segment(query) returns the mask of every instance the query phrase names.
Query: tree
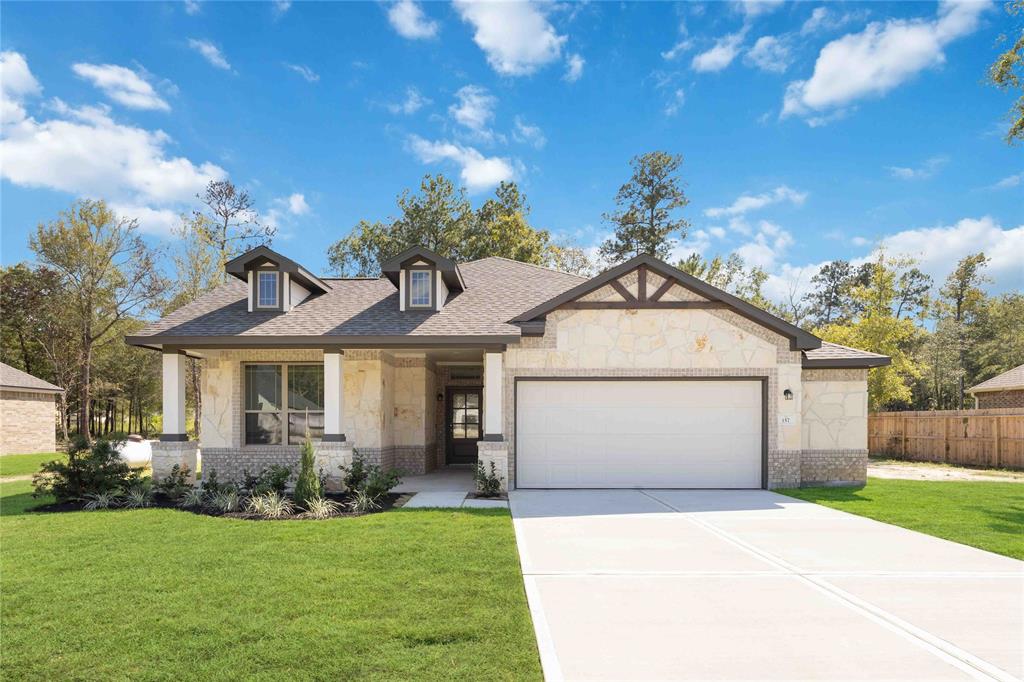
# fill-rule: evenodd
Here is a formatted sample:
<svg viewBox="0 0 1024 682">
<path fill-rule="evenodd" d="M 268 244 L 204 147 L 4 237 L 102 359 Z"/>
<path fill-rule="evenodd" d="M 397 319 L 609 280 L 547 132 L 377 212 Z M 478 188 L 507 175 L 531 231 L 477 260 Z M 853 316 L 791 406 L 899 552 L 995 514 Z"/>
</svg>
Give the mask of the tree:
<svg viewBox="0 0 1024 682">
<path fill-rule="evenodd" d="M 1024 293 L 1013 292 L 986 299 L 979 307 L 970 336 L 970 345 L 971 367 L 974 372 L 972 383 L 979 382 L 995 376 L 1024 363 Z"/>
<path fill-rule="evenodd" d="M 823 327 L 841 319 L 845 311 L 850 288 L 853 284 L 853 269 L 848 260 L 835 260 L 824 265 L 811 279 L 812 290 L 804 296 L 809 307 L 807 313 L 816 327 Z"/>
<path fill-rule="evenodd" d="M 595 269 L 593 262 L 582 248 L 569 245 L 550 245 L 548 252 L 549 266 L 555 270 L 583 277 L 592 277 Z"/>
<path fill-rule="evenodd" d="M 631 160 L 632 176 L 619 190 L 615 198 L 617 209 L 603 218 L 615 228 L 614 235 L 603 243 L 600 250 L 602 257 L 612 263 L 618 263 L 640 254 L 649 254 L 665 259 L 675 242 L 668 236 L 675 232 L 683 239 L 690 224 L 676 213 L 690 203 L 684 192 L 682 180 L 676 175 L 683 161 L 682 156 L 656 151 L 635 157 Z"/>
<path fill-rule="evenodd" d="M 1003 91 L 1016 90 L 1020 92 L 1008 115 L 1010 126 L 1005 137 L 1006 143 L 1011 144 L 1024 140 L 1024 22 L 1017 21 L 1021 24 L 1019 33 L 1009 48 L 998 56 L 989 69 L 988 79 L 991 84 Z M 1024 0 L 1012 0 L 1005 5 L 1006 12 L 1013 17 L 1024 17 Z M 1008 41 L 1008 36 L 1004 34 L 999 37 L 1000 42 Z"/>
<path fill-rule="evenodd" d="M 932 278 L 915 267 L 911 267 L 900 274 L 897 285 L 897 303 L 896 316 L 900 317 L 905 312 L 908 317 L 915 315 L 924 315 L 929 302 L 929 293 L 933 285 Z"/>
<path fill-rule="evenodd" d="M 383 223 L 361 220 L 347 236 L 337 241 L 328 248 L 328 261 L 332 270 L 344 277 L 375 277 L 380 275 L 380 262 L 389 255 L 398 253 L 402 250 L 391 233 L 390 226 Z"/>
<path fill-rule="evenodd" d="M 695 252 L 680 262 L 677 267 L 685 272 L 767 311 L 775 313 L 779 312 L 776 306 L 767 299 L 763 292 L 763 287 L 768 278 L 767 272 L 756 266 L 748 266 L 739 254 L 733 253 L 724 259 L 718 254 L 710 262 Z"/>
<path fill-rule="evenodd" d="M 958 409 L 963 409 L 964 402 L 966 369 L 965 364 L 965 356 L 968 336 L 967 327 L 985 299 L 985 294 L 978 286 L 989 280 L 981 272 L 989 260 L 982 252 L 963 257 L 938 293 L 942 296 L 940 314 L 951 319 L 957 337 L 959 386 L 958 393 Z"/>
<path fill-rule="evenodd" d="M 215 247 L 218 254 L 218 269 L 225 282 L 228 276 L 223 266 L 237 253 L 262 244 L 269 244 L 276 233 L 276 227 L 261 224 L 253 201 L 247 191 L 237 189 L 235 185 L 228 180 L 210 181 L 203 193 L 195 195 L 206 206 L 209 214 L 194 211 L 196 228 L 202 230 L 204 238 Z"/>
<path fill-rule="evenodd" d="M 496 199 L 488 199 L 476 212 L 474 221 L 470 228 L 468 242 L 463 251 L 463 259 L 474 260 L 490 256 L 498 256 L 518 261 L 540 265 L 548 260 L 550 248 L 550 236 L 547 231 L 534 229 L 528 222 L 530 207 L 514 182 L 503 181 L 496 189 Z"/>
<path fill-rule="evenodd" d="M 62 313 L 74 321 L 78 335 L 77 360 L 80 368 L 78 429 L 85 439 L 91 438 L 90 424 L 91 376 L 93 353 L 98 344 L 108 343 L 116 338 L 111 332 L 117 323 L 131 314 L 153 308 L 167 285 L 156 269 L 154 253 L 137 234 L 138 220 L 116 216 L 103 201 L 80 200 L 47 225 L 40 224 L 30 240 L 30 247 L 42 263 L 58 272 L 68 296 L 68 309 Z"/>
</svg>

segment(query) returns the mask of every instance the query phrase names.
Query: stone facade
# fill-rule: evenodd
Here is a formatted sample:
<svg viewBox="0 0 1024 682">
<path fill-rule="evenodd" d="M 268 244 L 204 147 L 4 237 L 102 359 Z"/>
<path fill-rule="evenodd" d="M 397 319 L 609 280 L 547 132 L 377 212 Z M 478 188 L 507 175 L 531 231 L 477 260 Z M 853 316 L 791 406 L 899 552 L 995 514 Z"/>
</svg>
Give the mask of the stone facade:
<svg viewBox="0 0 1024 682">
<path fill-rule="evenodd" d="M 183 469 L 187 467 L 189 474 L 188 478 L 194 481 L 199 461 L 199 443 L 195 441 L 174 442 L 158 441 L 152 443 L 152 454 L 151 465 L 153 478 L 158 481 L 172 473 L 174 465 Z"/>
<path fill-rule="evenodd" d="M 802 371 L 803 389 L 800 485 L 847 484 L 859 484 L 866 481 L 868 400 L 866 369 L 810 369 Z"/>
<path fill-rule="evenodd" d="M 859 485 L 865 483 L 868 458 L 868 449 L 860 449 L 842 450 L 838 449 L 826 450 L 805 450 L 800 451 L 800 484 L 804 486 L 827 485 Z"/>
<path fill-rule="evenodd" d="M 1024 407 L 1024 389 L 1016 389 L 1018 390 L 995 391 L 978 392 L 973 394 L 977 401 L 976 408 L 981 409 L 1012 408 Z"/>
<path fill-rule="evenodd" d="M 0 455 L 51 452 L 56 451 L 56 397 L 54 393 L 3 389 L 0 393 Z"/>
<path fill-rule="evenodd" d="M 497 474 L 501 479 L 501 489 L 503 492 L 509 489 L 508 484 L 509 480 L 506 473 L 509 469 L 508 460 L 508 452 L 509 450 L 507 441 L 480 441 L 478 444 L 478 462 L 482 464 L 486 473 L 490 473 L 491 469 L 491 465 L 493 462 Z"/>
</svg>

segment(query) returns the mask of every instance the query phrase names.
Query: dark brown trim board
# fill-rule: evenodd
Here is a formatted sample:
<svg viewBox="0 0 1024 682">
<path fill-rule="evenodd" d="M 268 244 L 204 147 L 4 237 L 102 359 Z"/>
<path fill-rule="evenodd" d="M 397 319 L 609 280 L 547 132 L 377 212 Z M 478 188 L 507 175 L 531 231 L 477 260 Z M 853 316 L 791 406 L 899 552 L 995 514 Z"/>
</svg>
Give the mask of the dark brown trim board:
<svg viewBox="0 0 1024 682">
<path fill-rule="evenodd" d="M 591 301 L 574 301 L 563 305 L 562 308 L 579 310 L 588 309 L 724 309 L 728 308 L 727 304 L 717 301 Z"/>
<path fill-rule="evenodd" d="M 666 278 L 665 280 L 651 296 L 649 300 L 653 302 L 660 301 L 663 296 L 678 282 L 672 278 Z"/>
<path fill-rule="evenodd" d="M 637 302 L 637 298 L 616 279 L 609 282 L 610 286 L 623 298 L 625 302 L 629 302 L 633 303 Z M 596 301 L 593 303 L 602 303 Z"/>
<path fill-rule="evenodd" d="M 566 381 L 589 382 L 599 381 L 603 382 L 622 381 L 642 382 L 649 381 L 675 381 L 679 382 L 708 381 L 759 381 L 761 385 L 761 489 L 768 489 L 768 434 L 769 430 L 768 409 L 769 400 L 768 389 L 769 377 L 762 375 L 732 375 L 730 376 L 710 376 L 704 377 L 626 376 L 588 377 L 566 376 L 518 376 L 514 378 L 513 405 L 513 422 L 514 426 L 513 447 L 515 464 L 514 471 L 517 489 L 519 478 L 518 469 L 520 460 L 518 446 L 518 391 L 520 382 L 539 381 Z"/>
<path fill-rule="evenodd" d="M 167 349 L 213 349 L 220 348 L 243 349 L 257 349 L 276 348 L 283 349 L 306 348 L 335 350 L 340 349 L 365 349 L 388 348 L 416 349 L 427 348 L 467 348 L 503 351 L 507 345 L 518 342 L 521 337 L 517 335 L 437 336 L 395 335 L 391 336 L 331 335 L 299 336 L 257 336 L 249 335 L 227 336 L 204 336 L 146 335 L 125 337 L 125 343 L 154 350 Z"/>
<path fill-rule="evenodd" d="M 834 358 L 820 359 L 812 359 L 804 358 L 801 364 L 802 368 L 813 369 L 813 368 L 856 369 L 860 369 L 886 366 L 891 364 L 891 358 L 886 356 L 876 356 L 874 357 Z"/>
</svg>

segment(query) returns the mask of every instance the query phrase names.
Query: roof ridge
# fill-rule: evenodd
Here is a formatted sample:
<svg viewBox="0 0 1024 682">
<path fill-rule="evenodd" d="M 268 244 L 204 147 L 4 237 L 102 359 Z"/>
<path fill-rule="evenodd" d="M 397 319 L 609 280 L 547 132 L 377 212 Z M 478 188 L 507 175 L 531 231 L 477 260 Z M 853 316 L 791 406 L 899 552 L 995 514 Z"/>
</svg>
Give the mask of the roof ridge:
<svg viewBox="0 0 1024 682">
<path fill-rule="evenodd" d="M 875 353 L 871 351 L 867 351 L 860 349 L 832 342 L 822 339 L 822 343 L 841 348 L 854 351 L 861 353 L 866 353 L 875 355 L 879 355 L 881 357 L 887 357 L 882 354 Z"/>
<path fill-rule="evenodd" d="M 469 261 L 462 264 L 470 264 L 479 262 L 490 259 L 497 259 L 542 270 L 549 272 L 576 278 L 585 281 L 590 278 L 581 276 L 544 266 L 508 258 L 506 257 L 493 255 Z"/>
</svg>

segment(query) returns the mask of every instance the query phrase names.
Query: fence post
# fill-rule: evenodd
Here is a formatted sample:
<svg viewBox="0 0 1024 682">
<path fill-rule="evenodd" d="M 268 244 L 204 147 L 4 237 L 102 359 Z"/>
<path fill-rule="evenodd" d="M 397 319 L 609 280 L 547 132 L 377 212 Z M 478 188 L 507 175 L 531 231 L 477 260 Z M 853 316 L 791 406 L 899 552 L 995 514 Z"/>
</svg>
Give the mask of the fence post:
<svg viewBox="0 0 1024 682">
<path fill-rule="evenodd" d="M 900 444 L 901 442 L 900 454 L 902 459 L 906 459 L 906 447 L 907 439 L 906 434 L 907 420 L 905 415 L 900 415 Z"/>
<path fill-rule="evenodd" d="M 994 460 L 993 464 L 996 468 L 1000 466 L 1001 452 L 1001 440 L 1000 417 L 999 415 L 993 415 L 994 423 L 993 431 L 994 439 Z"/>
<path fill-rule="evenodd" d="M 950 445 L 949 438 L 949 424 L 950 420 L 948 416 L 943 416 L 943 462 L 948 464 L 949 458 Z"/>
</svg>

